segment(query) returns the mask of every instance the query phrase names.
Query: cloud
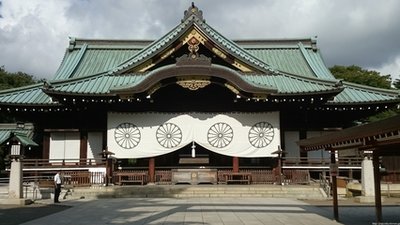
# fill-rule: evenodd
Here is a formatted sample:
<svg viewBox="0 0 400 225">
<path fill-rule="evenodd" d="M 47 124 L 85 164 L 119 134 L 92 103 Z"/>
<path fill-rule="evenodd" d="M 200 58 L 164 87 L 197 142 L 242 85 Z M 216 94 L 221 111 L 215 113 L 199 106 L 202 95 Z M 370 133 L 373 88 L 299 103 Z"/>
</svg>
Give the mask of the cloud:
<svg viewBox="0 0 400 225">
<path fill-rule="evenodd" d="M 381 65 L 382 66 L 376 67 L 375 68 L 373 67 L 368 69 L 379 71 L 380 71 L 381 75 L 384 75 L 391 74 L 392 80 L 400 79 L 400 55 L 397 55 L 397 56 Z"/>
<path fill-rule="evenodd" d="M 339 65 L 358 65 L 365 68 L 377 68 L 383 74 L 399 74 L 397 60 L 400 53 L 400 28 L 398 24 L 400 14 L 396 12 L 400 7 L 400 1 L 394 0 L 377 1 L 371 0 L 346 1 L 310 0 L 297 1 L 285 0 L 254 0 L 245 2 L 241 0 L 203 0 L 196 2 L 207 22 L 222 34 L 232 39 L 264 39 L 309 37 L 318 36 L 318 45 L 328 66 Z M 163 0 L 120 0 L 111 2 L 107 0 L 80 0 L 58 1 L 34 0 L 27 1 L 14 0 L 2 3 L 0 12 L 3 16 L 0 21 L 0 65 L 5 65 L 6 69 L 12 71 L 20 70 L 40 77 L 51 78 L 60 64 L 68 42 L 68 36 L 84 38 L 117 39 L 158 39 L 175 26 L 179 24 L 184 12 L 189 6 L 191 2 L 172 0 L 167 3 Z"/>
</svg>

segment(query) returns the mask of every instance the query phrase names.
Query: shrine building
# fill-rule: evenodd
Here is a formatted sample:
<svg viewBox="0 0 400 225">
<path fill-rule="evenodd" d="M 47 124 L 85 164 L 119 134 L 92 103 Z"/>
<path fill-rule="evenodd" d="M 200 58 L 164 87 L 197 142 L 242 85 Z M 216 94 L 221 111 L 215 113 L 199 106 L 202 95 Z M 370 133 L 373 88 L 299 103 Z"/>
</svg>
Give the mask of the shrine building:
<svg viewBox="0 0 400 225">
<path fill-rule="evenodd" d="M 16 117 L 19 121 L 34 124 L 33 139 L 39 145 L 26 152 L 26 160 L 48 169 L 61 168 L 67 170 L 104 172 L 110 176 L 119 171 L 139 171 L 146 176 L 141 181 L 145 183 L 170 182 L 178 184 L 180 177 L 174 177 L 174 172 L 185 171 L 198 172 L 198 180 L 186 180 L 190 183 L 212 182 L 216 183 L 230 178 L 222 173 L 239 173 L 244 171 L 252 175 L 251 183 L 272 183 L 276 181 L 276 171 L 291 160 L 302 163 L 318 159 L 321 165 L 326 158 L 329 162 L 329 153 L 322 151 L 302 152 L 296 143 L 301 139 L 318 136 L 352 126 L 354 121 L 397 106 L 400 101 L 399 92 L 356 84 L 336 79 L 326 67 L 315 39 L 311 38 L 231 40 L 206 23 L 202 12 L 193 3 L 184 13 L 182 20 L 166 34 L 156 40 L 127 40 L 70 38 L 61 64 L 51 80 L 33 85 L 0 92 L 0 112 Z M 202 181 L 201 170 L 209 172 Z M 33 164 L 25 168 L 40 171 Z M 273 177 L 265 180 L 266 174 Z"/>
</svg>

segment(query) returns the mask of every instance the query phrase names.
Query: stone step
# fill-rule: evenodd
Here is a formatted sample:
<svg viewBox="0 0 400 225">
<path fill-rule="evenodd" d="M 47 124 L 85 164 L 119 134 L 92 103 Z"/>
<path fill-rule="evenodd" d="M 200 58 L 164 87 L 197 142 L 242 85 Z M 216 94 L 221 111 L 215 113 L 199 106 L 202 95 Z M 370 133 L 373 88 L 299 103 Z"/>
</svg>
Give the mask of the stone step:
<svg viewBox="0 0 400 225">
<path fill-rule="evenodd" d="M 136 197 L 174 197 L 178 198 L 201 197 L 209 198 L 210 197 L 269 197 L 286 198 L 309 199 L 321 199 L 325 198 L 322 192 L 319 188 L 312 186 L 284 186 L 264 185 L 260 186 L 256 185 L 244 187 L 244 186 L 223 185 L 219 186 L 196 186 L 164 185 L 147 185 L 145 186 L 118 186 L 100 187 L 78 188 L 73 189 L 65 195 L 66 191 L 65 189 L 63 192 L 66 198 L 113 198 Z"/>
</svg>

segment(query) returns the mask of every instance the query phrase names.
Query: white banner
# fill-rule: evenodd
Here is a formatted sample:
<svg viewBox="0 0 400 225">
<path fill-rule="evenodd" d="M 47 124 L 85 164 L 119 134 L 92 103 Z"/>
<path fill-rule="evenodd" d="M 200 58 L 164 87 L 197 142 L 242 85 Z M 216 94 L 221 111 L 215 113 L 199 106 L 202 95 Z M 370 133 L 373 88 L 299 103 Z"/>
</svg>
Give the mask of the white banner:
<svg viewBox="0 0 400 225">
<path fill-rule="evenodd" d="M 169 153 L 177 150 L 193 142 L 211 151 L 224 155 L 242 157 L 276 157 L 277 155 L 271 153 L 277 150 L 280 143 L 279 112 L 259 113 L 228 113 L 224 114 L 210 113 L 187 113 L 183 114 L 175 113 L 108 113 L 108 130 L 107 137 L 108 149 L 115 154 L 114 156 L 118 158 L 139 158 L 152 157 Z"/>
</svg>

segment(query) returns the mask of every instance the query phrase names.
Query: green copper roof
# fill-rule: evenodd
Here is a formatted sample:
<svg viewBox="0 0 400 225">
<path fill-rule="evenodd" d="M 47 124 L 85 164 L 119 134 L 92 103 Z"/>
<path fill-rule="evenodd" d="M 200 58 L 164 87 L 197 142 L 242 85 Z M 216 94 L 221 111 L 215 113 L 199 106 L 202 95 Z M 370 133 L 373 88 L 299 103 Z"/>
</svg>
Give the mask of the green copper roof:
<svg viewBox="0 0 400 225">
<path fill-rule="evenodd" d="M 145 78 L 146 78 L 147 74 L 140 74 L 118 75 L 111 75 L 104 73 L 102 74 L 89 76 L 66 80 L 52 82 L 51 87 L 47 90 L 50 92 L 60 92 L 79 95 L 108 95 L 111 89 L 115 87 L 137 84 Z"/>
<path fill-rule="evenodd" d="M 316 46 L 316 41 L 310 38 L 273 40 L 247 40 L 231 41 L 209 26 L 203 19 L 201 13 L 191 14 L 189 9 L 182 22 L 165 35 L 156 41 L 144 40 L 96 40 L 71 38 L 63 60 L 53 80 L 49 81 L 49 86 L 39 84 L 0 92 L 0 103 L 2 107 L 7 105 L 32 106 L 60 106 L 59 102 L 54 102 L 46 93 L 52 94 L 108 96 L 113 94 L 113 90 L 128 89 L 140 84 L 145 84 L 144 80 L 156 70 L 169 65 L 163 65 L 146 70 L 142 73 L 132 73 L 132 69 L 151 59 L 154 55 L 161 56 L 164 51 L 183 43 L 180 38 L 186 37 L 188 31 L 194 29 L 215 46 L 237 60 L 255 70 L 251 73 L 235 71 L 239 75 L 238 80 L 266 90 L 277 90 L 273 94 L 289 95 L 334 92 L 340 93 L 328 104 L 358 104 L 381 103 L 393 101 L 399 103 L 399 92 L 367 87 L 344 82 L 342 87 L 325 66 L 320 52 Z M 223 67 L 227 64 L 217 66 Z"/>
<path fill-rule="evenodd" d="M 0 102 L 4 105 L 14 105 L 18 104 L 31 105 L 53 105 L 57 104 L 53 102 L 49 96 L 42 91 L 43 84 L 37 84 L 33 85 L 24 87 L 0 91 Z"/>
<path fill-rule="evenodd" d="M 137 54 L 144 45 L 137 45 L 132 41 L 131 45 L 126 45 L 122 46 L 118 45 L 121 40 L 110 40 L 105 43 L 92 43 L 96 40 L 82 40 L 83 44 L 76 46 L 70 50 L 67 50 L 63 60 L 55 76 L 55 80 L 61 80 L 76 77 L 88 76 L 108 71 Z M 298 41 L 306 42 L 306 39 L 296 40 L 295 38 L 290 45 L 287 43 L 283 44 L 278 42 L 279 45 L 274 45 L 269 43 L 275 43 L 280 40 L 263 40 L 253 44 L 249 45 L 246 40 L 234 41 L 246 51 L 258 59 L 276 69 L 287 73 L 319 78 L 329 79 L 333 77 L 327 69 L 320 55 L 319 51 L 315 51 L 309 46 L 304 47 L 305 51 L 301 52 Z M 312 67 L 318 68 L 315 73 Z M 152 41 L 147 41 L 143 43 L 149 43 Z M 307 54 L 307 58 L 303 55 Z"/>
<path fill-rule="evenodd" d="M 267 76 L 257 75 L 246 75 L 242 77 L 247 80 L 255 84 L 276 87 L 278 88 L 278 94 L 300 94 L 328 92 L 341 90 L 342 87 L 338 86 L 336 81 L 328 80 L 315 79 L 315 78 L 302 77 L 293 75 L 280 73 L 281 74 L 276 74 Z"/>
<path fill-rule="evenodd" d="M 17 128 L 17 124 L 6 124 L 2 123 L 4 124 L 0 124 L 0 144 L 2 144 L 6 141 L 12 137 L 12 135 L 18 135 L 23 143 L 23 145 L 26 145 L 37 146 L 37 144 L 31 140 L 31 139 L 33 135 L 33 125 L 31 124 L 27 124 L 23 125 L 26 127 L 22 128 Z"/>
<path fill-rule="evenodd" d="M 102 73 L 108 71 L 138 52 L 144 46 L 138 46 L 133 43 L 129 43 L 132 45 L 119 45 L 121 41 L 118 40 L 98 43 L 93 40 L 82 40 L 85 41 L 82 45 L 72 47 L 66 51 L 64 58 L 58 70 L 55 75 L 55 80 L 61 80 L 75 77 L 79 77 Z"/>
<path fill-rule="evenodd" d="M 344 89 L 342 92 L 335 96 L 334 100 L 329 103 L 336 104 L 356 104 L 369 103 L 390 102 L 399 102 L 400 91 L 396 90 L 391 90 L 371 87 L 363 85 L 356 84 L 348 82 L 343 82 Z"/>
</svg>

